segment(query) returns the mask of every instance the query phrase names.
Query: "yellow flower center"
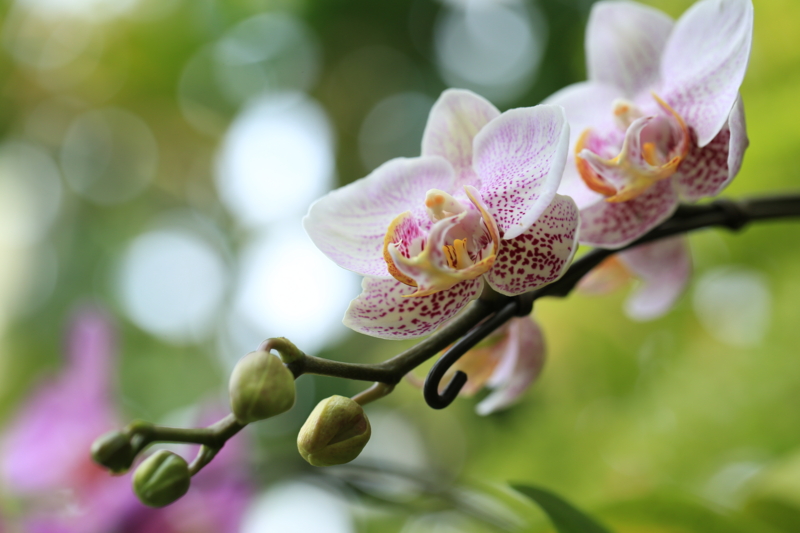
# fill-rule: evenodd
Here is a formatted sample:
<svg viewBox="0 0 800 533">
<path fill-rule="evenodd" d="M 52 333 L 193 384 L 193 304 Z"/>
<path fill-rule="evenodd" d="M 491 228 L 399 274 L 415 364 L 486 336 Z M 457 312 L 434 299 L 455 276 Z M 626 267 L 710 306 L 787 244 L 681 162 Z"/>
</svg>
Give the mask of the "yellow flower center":
<svg viewBox="0 0 800 533">
<path fill-rule="evenodd" d="M 593 137 L 594 132 L 590 129 L 583 131 L 575 146 L 576 164 L 583 181 L 592 190 L 606 196 L 607 202 L 624 202 L 637 197 L 657 182 L 672 176 L 688 153 L 691 139 L 689 130 L 683 118 L 658 96 L 652 94 L 664 114 L 648 117 L 633 103 L 622 100 L 615 100 L 612 111 L 616 125 L 627 132 L 620 152 L 615 158 L 605 159 L 592 150 L 593 145 L 604 142 Z"/>
<path fill-rule="evenodd" d="M 449 194 L 434 188 L 427 192 L 425 206 L 430 220 L 434 223 L 429 232 L 424 232 L 411 212 L 402 213 L 391 222 L 384 238 L 383 254 L 389 273 L 400 282 L 419 289 L 408 297 L 429 295 L 450 288 L 461 281 L 474 279 L 485 273 L 493 266 L 499 244 L 499 232 L 495 221 L 482 204 L 477 189 L 466 187 L 466 193 L 471 205 L 467 206 Z"/>
</svg>

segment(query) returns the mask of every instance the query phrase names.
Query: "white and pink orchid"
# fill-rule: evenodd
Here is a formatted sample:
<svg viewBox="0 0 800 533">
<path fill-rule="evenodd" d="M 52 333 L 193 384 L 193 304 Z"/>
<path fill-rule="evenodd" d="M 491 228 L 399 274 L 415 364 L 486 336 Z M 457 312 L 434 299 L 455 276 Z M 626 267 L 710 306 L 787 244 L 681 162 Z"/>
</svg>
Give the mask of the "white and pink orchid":
<svg viewBox="0 0 800 533">
<path fill-rule="evenodd" d="M 358 332 L 384 338 L 412 338 L 428 334 L 481 294 L 485 282 L 501 294 L 518 295 L 559 279 L 574 254 L 579 211 L 571 198 L 556 194 L 564 168 L 568 146 L 569 130 L 563 110 L 557 106 L 541 106 L 509 110 L 501 114 L 490 102 L 467 90 L 445 90 L 431 111 L 423 138 L 421 158 L 395 158 L 376 169 L 369 176 L 328 194 L 312 205 L 303 225 L 318 248 L 340 266 L 363 275 L 362 292 L 350 305 L 343 322 Z"/>
<path fill-rule="evenodd" d="M 630 243 L 672 215 L 680 201 L 693 201 L 720 193 L 738 173 L 748 142 L 739 88 L 746 72 L 752 41 L 753 11 L 751 0 L 702 0 L 689 9 L 677 22 L 655 9 L 628 1 L 603 1 L 594 5 L 588 24 L 586 42 L 589 81 L 569 86 L 547 99 L 546 103 L 564 106 L 571 128 L 571 149 L 560 192 L 572 196 L 581 210 L 580 243 L 614 249 Z"/>
</svg>

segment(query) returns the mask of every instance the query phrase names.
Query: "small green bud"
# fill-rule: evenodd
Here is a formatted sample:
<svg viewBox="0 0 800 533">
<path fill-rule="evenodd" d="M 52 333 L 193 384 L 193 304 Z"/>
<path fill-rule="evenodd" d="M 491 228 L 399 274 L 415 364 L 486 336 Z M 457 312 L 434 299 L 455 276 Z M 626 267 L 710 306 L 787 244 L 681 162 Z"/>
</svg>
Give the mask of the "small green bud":
<svg viewBox="0 0 800 533">
<path fill-rule="evenodd" d="M 266 351 L 256 351 L 248 354 L 239 361 L 232 372 L 229 384 L 229 390 L 232 412 L 239 422 L 246 424 L 269 418 L 289 410 L 295 404 L 295 390 L 294 377 L 291 372 L 285 367 L 280 358 Z"/>
<path fill-rule="evenodd" d="M 151 507 L 163 507 L 174 502 L 186 494 L 190 486 L 191 478 L 187 462 L 181 457 L 167 450 L 159 450 L 142 462 L 136 470 L 133 477 L 133 487 L 134 491 L 142 503 Z"/>
<path fill-rule="evenodd" d="M 135 454 L 129 438 L 120 431 L 111 431 L 101 436 L 94 441 L 91 448 L 91 456 L 95 462 L 111 471 L 112 473 L 119 474 L 125 473 L 131 466 L 135 458 Z"/>
<path fill-rule="evenodd" d="M 347 463 L 356 459 L 371 437 L 371 427 L 361 405 L 349 398 L 336 395 L 319 402 L 299 432 L 297 444 L 300 455 L 313 466 L 330 466 Z"/>
</svg>

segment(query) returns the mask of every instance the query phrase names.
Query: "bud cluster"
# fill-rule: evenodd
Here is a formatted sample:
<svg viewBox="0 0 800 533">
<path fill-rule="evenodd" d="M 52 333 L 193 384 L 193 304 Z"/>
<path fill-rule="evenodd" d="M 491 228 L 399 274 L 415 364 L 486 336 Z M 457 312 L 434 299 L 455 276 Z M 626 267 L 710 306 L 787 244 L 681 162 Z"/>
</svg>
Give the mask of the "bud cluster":
<svg viewBox="0 0 800 533">
<path fill-rule="evenodd" d="M 201 443 L 209 453 L 208 457 L 199 456 L 190 466 L 185 459 L 167 450 L 158 450 L 140 463 L 132 476 L 133 490 L 143 504 L 153 507 L 161 507 L 171 504 L 186 494 L 190 487 L 192 476 L 202 468 L 231 434 L 222 437 L 220 444 L 208 444 L 208 437 L 220 437 L 207 431 L 217 431 L 214 426 L 202 430 L 196 441 L 185 433 L 176 439 L 174 428 L 161 428 L 138 420 L 121 431 L 112 431 L 101 436 L 92 444 L 91 453 L 94 461 L 115 474 L 123 474 L 131 468 L 139 452 L 152 442 L 160 440 Z M 229 380 L 230 405 L 233 416 L 230 420 L 235 433 L 244 425 L 276 416 L 291 409 L 296 399 L 294 375 L 286 366 L 306 356 L 285 338 L 268 339 L 257 351 L 245 355 L 236 365 Z M 352 399 L 341 396 L 331 396 L 318 403 L 301 429 L 297 441 L 298 451 L 306 461 L 315 466 L 329 466 L 347 463 L 355 459 L 367 444 L 371 434 L 370 424 L 361 405 Z M 269 352 L 270 348 L 279 350 L 281 358 Z"/>
</svg>

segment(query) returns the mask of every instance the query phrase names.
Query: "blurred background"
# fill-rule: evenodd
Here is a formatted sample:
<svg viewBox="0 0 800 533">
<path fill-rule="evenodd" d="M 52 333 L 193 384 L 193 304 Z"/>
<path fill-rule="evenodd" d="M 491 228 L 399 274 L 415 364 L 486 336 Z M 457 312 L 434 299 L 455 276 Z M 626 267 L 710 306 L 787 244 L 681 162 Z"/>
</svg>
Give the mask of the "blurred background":
<svg viewBox="0 0 800 533">
<path fill-rule="evenodd" d="M 465 87 L 482 94 L 501 109 L 534 105 L 557 89 L 585 78 L 583 35 L 592 0 L 17 0 L 0 6 L 0 419 L 2 423 L 0 531 L 41 532 L 411 532 L 512 531 L 544 524 L 543 516 L 503 488 L 508 481 L 532 483 L 555 490 L 621 532 L 800 531 L 800 245 L 800 226 L 790 222 L 753 225 L 737 235 L 713 229 L 691 236 L 696 275 L 677 306 L 667 317 L 644 324 L 631 322 L 621 310 L 626 293 L 536 303 L 548 345 L 548 361 L 542 376 L 518 406 L 487 418 L 474 414 L 475 399 L 461 399 L 443 412 L 427 409 L 418 390 L 403 382 L 391 396 L 368 407 L 373 439 L 353 467 L 321 471 L 305 465 L 295 449 L 297 431 L 316 402 L 332 394 L 354 395 L 365 385 L 307 375 L 298 380 L 298 403 L 289 413 L 247 428 L 197 481 L 187 498 L 163 511 L 146 510 L 132 498 L 127 477 L 111 478 L 88 463 L 88 445 L 96 435 L 136 418 L 183 426 L 208 423 L 226 412 L 226 382 L 233 364 L 267 337 L 286 336 L 308 353 L 341 361 L 378 362 L 410 345 L 357 336 L 340 323 L 348 302 L 360 292 L 358 277 L 335 266 L 315 249 L 299 224 L 310 203 L 328 190 L 358 179 L 391 157 L 417 155 L 427 113 L 443 88 Z M 752 59 L 742 90 L 751 142 L 741 174 L 725 194 L 733 197 L 798 190 L 797 147 L 800 142 L 800 4 L 795 0 L 754 0 L 756 21 Z M 646 1 L 677 18 L 690 4 L 689 0 Z"/>
</svg>

